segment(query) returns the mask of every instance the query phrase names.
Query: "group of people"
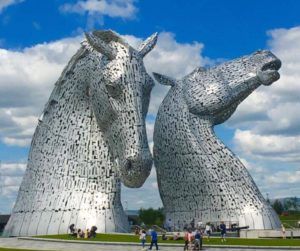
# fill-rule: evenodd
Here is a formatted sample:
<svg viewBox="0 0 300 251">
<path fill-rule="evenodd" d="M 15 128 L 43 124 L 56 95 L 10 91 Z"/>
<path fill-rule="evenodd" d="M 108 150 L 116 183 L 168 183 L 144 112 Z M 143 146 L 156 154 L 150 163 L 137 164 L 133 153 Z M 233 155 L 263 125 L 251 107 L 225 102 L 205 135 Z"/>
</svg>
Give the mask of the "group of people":
<svg viewBox="0 0 300 251">
<path fill-rule="evenodd" d="M 212 232 L 212 228 L 210 224 L 211 223 L 207 223 L 204 229 L 202 229 L 199 227 L 195 229 L 189 228 L 190 229 L 185 229 L 184 239 L 185 243 L 184 250 L 201 250 L 202 248 L 202 240 L 205 235 L 209 241 Z M 223 221 L 219 226 L 221 237 L 221 242 L 225 242 L 226 240 L 226 225 Z"/>
<path fill-rule="evenodd" d="M 196 231 L 192 231 L 192 229 L 189 229 L 185 231 L 184 235 L 184 239 L 185 243 L 184 250 L 201 250 L 202 248 L 202 240 L 203 232 L 199 229 L 194 230 Z"/>
<path fill-rule="evenodd" d="M 224 222 L 221 222 L 221 224 L 217 226 L 213 225 L 208 222 L 207 224 L 206 222 L 205 228 L 203 228 L 203 224 L 202 222 L 198 222 L 196 225 L 194 218 L 189 224 L 185 222 L 184 227 L 183 229 L 187 232 L 190 229 L 194 230 L 197 229 L 203 234 L 201 235 L 206 235 L 209 241 L 212 231 L 216 231 L 220 232 L 221 236 L 221 240 L 222 242 L 226 241 L 226 226 Z M 171 219 L 168 219 L 165 226 L 168 232 L 171 232 L 176 229 L 174 224 L 173 226 L 173 224 Z"/>
<path fill-rule="evenodd" d="M 96 236 L 96 232 L 97 228 L 96 226 L 92 226 L 91 229 L 81 230 L 82 229 L 77 229 L 75 228 L 75 224 L 71 224 L 69 227 L 71 235 L 77 238 L 84 238 L 86 239 L 91 238 L 95 238 Z"/>
<path fill-rule="evenodd" d="M 158 243 L 158 237 L 157 233 L 154 229 L 150 229 L 148 232 L 148 233 L 151 237 L 151 241 L 150 245 L 149 250 L 152 250 L 152 248 L 155 244 L 156 250 L 159 250 Z M 143 251 L 144 249 L 145 251 L 145 247 L 146 241 L 147 233 L 143 228 L 140 232 L 140 238 L 139 236 L 141 243 Z"/>
<path fill-rule="evenodd" d="M 202 248 L 202 240 L 204 236 L 206 236 L 208 240 L 208 242 L 212 232 L 212 228 L 211 224 L 207 223 L 204 229 L 199 227 L 195 228 L 185 228 L 185 230 L 183 238 L 185 242 L 184 249 L 185 250 L 201 250 Z M 152 247 L 155 246 L 157 251 L 159 249 L 158 246 L 158 237 L 157 232 L 153 229 L 148 230 L 148 232 L 145 231 L 147 230 L 141 229 L 139 233 L 139 236 L 143 250 L 145 250 L 146 242 L 147 235 L 151 237 L 151 241 L 150 243 L 149 250 L 152 250 Z M 226 224 L 222 221 L 218 228 L 220 230 L 221 238 L 221 242 L 225 242 L 226 240 Z M 181 238 L 180 233 L 176 233 L 173 237 L 173 240 L 177 240 Z M 162 240 L 164 240 L 168 239 L 164 233 L 162 236 Z M 168 223 L 167 229 L 169 232 L 171 226 Z M 138 232 L 135 233 L 138 234 Z"/>
</svg>

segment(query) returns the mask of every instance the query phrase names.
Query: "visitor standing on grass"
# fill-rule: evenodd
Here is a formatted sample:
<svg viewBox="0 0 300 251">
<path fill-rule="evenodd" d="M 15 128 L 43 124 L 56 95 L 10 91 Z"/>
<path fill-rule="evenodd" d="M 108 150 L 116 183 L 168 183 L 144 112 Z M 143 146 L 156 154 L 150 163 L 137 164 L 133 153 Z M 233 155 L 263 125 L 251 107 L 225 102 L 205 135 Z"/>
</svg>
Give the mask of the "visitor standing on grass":
<svg viewBox="0 0 300 251">
<path fill-rule="evenodd" d="M 225 240 L 226 236 L 226 225 L 223 223 L 225 222 L 221 222 L 220 226 L 221 234 L 221 242 L 224 242 L 222 241 L 226 242 L 226 238 Z"/>
<path fill-rule="evenodd" d="M 207 238 L 209 242 L 209 237 L 210 239 L 212 229 L 210 223 L 206 223 L 205 229 L 205 233 L 207 237 Z"/>
<path fill-rule="evenodd" d="M 158 250 L 158 239 L 157 232 L 153 229 L 151 232 L 151 242 L 149 250 L 152 250 L 153 245 L 157 246 L 156 247 L 156 250 Z"/>
<path fill-rule="evenodd" d="M 167 231 L 169 232 L 173 231 L 172 230 L 173 223 L 171 219 L 168 219 L 166 226 L 167 226 Z"/>
<path fill-rule="evenodd" d="M 144 251 L 146 239 L 146 231 L 144 230 L 142 230 L 140 234 L 140 239 L 142 247 L 142 251 L 143 249 Z"/>
<path fill-rule="evenodd" d="M 286 239 L 286 232 L 285 228 L 283 224 L 281 224 L 282 234 L 282 238 L 285 239 Z"/>
</svg>

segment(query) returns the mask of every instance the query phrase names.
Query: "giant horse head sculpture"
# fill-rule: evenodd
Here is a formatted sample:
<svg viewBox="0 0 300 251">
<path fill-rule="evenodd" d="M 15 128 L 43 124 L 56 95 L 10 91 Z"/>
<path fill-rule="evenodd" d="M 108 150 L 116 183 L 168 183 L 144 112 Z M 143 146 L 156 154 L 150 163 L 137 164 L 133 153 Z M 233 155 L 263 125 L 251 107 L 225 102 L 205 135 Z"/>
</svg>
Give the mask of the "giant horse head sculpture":
<svg viewBox="0 0 300 251">
<path fill-rule="evenodd" d="M 220 124 L 226 121 L 234 112 L 239 104 L 253 92 L 257 88 L 261 85 L 270 85 L 281 77 L 277 71 L 281 66 L 281 61 L 270 52 L 261 50 L 247 56 L 241 58 L 226 62 L 217 66 L 208 69 L 200 67 L 196 69 L 181 80 L 183 85 L 183 96 L 190 112 L 193 114 L 210 120 L 213 125 Z M 175 86 L 178 81 L 166 76 L 154 72 L 155 79 L 162 84 Z"/>
<path fill-rule="evenodd" d="M 213 127 L 226 121 L 233 114 L 240 103 L 244 100 L 257 88 L 262 85 L 268 86 L 280 78 L 278 71 L 281 65 L 280 60 L 268 51 L 258 51 L 253 54 L 226 62 L 211 68 L 197 68 L 179 81 L 160 74 L 154 73 L 155 78 L 161 83 L 172 86 L 159 109 L 154 130 L 154 158 L 160 192 L 167 218 L 177 223 L 180 227 L 184 227 L 184 221 L 189 221 L 193 218 L 198 221 L 205 222 L 214 222 L 223 221 L 236 222 L 241 226 L 247 226 L 251 229 L 273 229 L 281 226 L 278 216 L 262 196 L 250 175 L 239 160 L 217 137 L 214 132 Z M 187 189 L 187 182 L 191 189 Z"/>
<path fill-rule="evenodd" d="M 138 187 L 142 185 L 150 173 L 152 160 L 148 145 L 145 126 L 145 119 L 149 105 L 150 93 L 154 83 L 147 73 L 143 64 L 143 58 L 155 45 L 157 38 L 156 34 L 152 35 L 136 50 L 129 45 L 116 33 L 112 31 L 96 31 L 86 34 L 86 38 L 79 49 L 69 62 L 56 83 L 40 119 L 32 140 L 27 167 L 11 217 L 5 229 L 5 235 L 19 236 L 34 235 L 61 234 L 67 233 L 69 224 L 75 224 L 78 229 L 86 229 L 96 225 L 100 232 L 128 232 L 128 219 L 124 212 L 121 202 L 120 195 L 121 190 L 120 181 L 130 187 Z"/>
<path fill-rule="evenodd" d="M 152 158 L 149 149 L 146 132 L 145 119 L 148 110 L 150 95 L 154 82 L 145 69 L 143 62 L 143 57 L 155 46 L 157 39 L 157 33 L 151 36 L 141 44 L 140 48 L 136 50 L 127 43 L 117 34 L 111 31 L 96 31 L 86 34 L 87 41 L 92 48 L 104 55 L 102 69 L 98 73 L 96 81 L 92 81 L 89 88 L 89 94 L 91 97 L 93 109 L 97 122 L 107 141 L 112 156 L 119 171 L 122 182 L 129 187 L 139 187 L 144 183 L 150 172 L 152 164 Z"/>
</svg>

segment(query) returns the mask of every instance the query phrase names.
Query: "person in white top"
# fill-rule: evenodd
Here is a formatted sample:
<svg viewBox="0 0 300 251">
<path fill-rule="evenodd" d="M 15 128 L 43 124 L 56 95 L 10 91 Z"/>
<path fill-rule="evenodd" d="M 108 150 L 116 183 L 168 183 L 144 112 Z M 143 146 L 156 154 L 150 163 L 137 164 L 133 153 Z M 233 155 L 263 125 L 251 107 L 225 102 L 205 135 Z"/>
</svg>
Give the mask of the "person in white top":
<svg viewBox="0 0 300 251">
<path fill-rule="evenodd" d="M 145 249 L 146 235 L 146 231 L 145 230 L 141 230 L 139 239 L 140 239 L 142 247 L 142 251 L 143 250 Z"/>
<path fill-rule="evenodd" d="M 282 234 L 282 238 L 285 239 L 286 239 L 286 232 L 285 228 L 283 224 L 281 224 Z"/>
<path fill-rule="evenodd" d="M 209 241 L 209 240 L 212 230 L 210 223 L 208 223 L 210 222 L 206 223 L 205 229 L 205 233 L 207 237 L 208 241 Z"/>
</svg>

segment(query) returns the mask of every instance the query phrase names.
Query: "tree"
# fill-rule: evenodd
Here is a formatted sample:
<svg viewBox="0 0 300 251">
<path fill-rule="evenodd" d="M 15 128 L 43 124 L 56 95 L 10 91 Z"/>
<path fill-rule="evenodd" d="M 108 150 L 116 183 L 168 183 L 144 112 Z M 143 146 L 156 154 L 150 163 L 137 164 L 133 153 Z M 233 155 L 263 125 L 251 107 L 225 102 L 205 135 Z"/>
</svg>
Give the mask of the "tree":
<svg viewBox="0 0 300 251">
<path fill-rule="evenodd" d="M 297 197 L 294 197 L 286 199 L 285 203 L 284 201 L 284 206 L 285 210 L 293 210 L 297 211 L 299 206 L 298 205 L 298 201 Z"/>
<path fill-rule="evenodd" d="M 298 205 L 298 201 L 297 197 L 294 197 L 290 199 L 292 203 L 293 208 L 296 212 L 297 211 L 299 206 Z"/>
<path fill-rule="evenodd" d="M 165 217 L 162 208 L 156 209 L 151 208 L 145 209 L 141 208 L 139 211 L 139 217 L 141 221 L 147 225 L 155 225 L 162 226 L 164 222 Z"/>
<path fill-rule="evenodd" d="M 272 204 L 274 210 L 275 210 L 277 214 L 281 215 L 284 210 L 284 208 L 282 204 L 279 200 L 276 199 L 273 204 L 273 206 Z"/>
</svg>

